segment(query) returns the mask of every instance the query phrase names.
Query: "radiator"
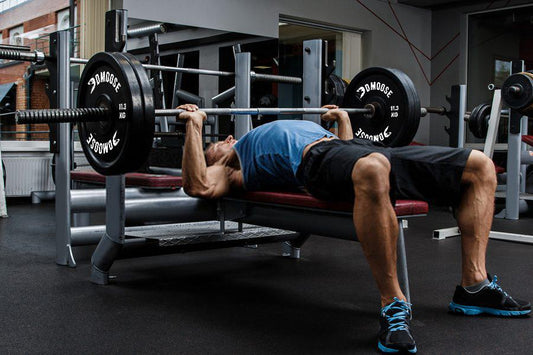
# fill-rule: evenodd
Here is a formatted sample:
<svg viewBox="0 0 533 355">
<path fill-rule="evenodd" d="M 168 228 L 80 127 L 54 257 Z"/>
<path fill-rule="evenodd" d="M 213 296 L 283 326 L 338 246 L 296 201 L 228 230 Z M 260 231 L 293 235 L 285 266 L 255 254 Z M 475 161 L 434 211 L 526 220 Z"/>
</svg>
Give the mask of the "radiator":
<svg viewBox="0 0 533 355">
<path fill-rule="evenodd" d="M 32 191 L 52 191 L 56 189 L 51 175 L 51 159 L 50 155 L 34 157 L 11 157 L 4 153 L 2 159 L 4 161 L 6 172 L 6 182 L 5 191 L 6 197 L 13 197 L 30 196 Z"/>
</svg>

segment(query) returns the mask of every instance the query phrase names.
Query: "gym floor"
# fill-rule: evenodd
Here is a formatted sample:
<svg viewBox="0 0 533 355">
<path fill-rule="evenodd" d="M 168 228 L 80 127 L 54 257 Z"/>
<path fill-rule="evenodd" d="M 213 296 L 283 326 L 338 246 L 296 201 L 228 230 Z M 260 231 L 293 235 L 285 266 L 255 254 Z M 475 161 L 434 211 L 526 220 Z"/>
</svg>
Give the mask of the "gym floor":
<svg viewBox="0 0 533 355">
<path fill-rule="evenodd" d="M 88 353 L 265 354 L 375 354 L 378 325 L 379 297 L 368 267 L 358 243 L 314 236 L 304 245 L 300 261 L 281 257 L 279 243 L 256 248 L 236 248 L 115 261 L 111 272 L 118 277 L 108 286 L 93 285 L 88 281 L 91 252 L 95 247 L 79 247 L 74 250 L 78 266 L 72 268 L 55 266 L 54 205 L 48 202 L 33 206 L 28 200 L 8 200 L 9 218 L 0 219 L 0 353 L 21 354 L 37 353 L 46 354 Z M 530 352 L 533 321 L 530 317 L 516 319 L 458 316 L 447 313 L 447 308 L 460 274 L 460 238 L 437 241 L 431 238 L 433 229 L 455 226 L 452 216 L 444 209 L 432 209 L 427 217 L 411 219 L 406 234 L 407 251 L 414 315 L 412 328 L 420 353 L 437 354 L 463 353 L 474 354 L 498 353 L 521 354 Z M 518 298 L 533 300 L 533 245 L 491 240 L 487 259 L 488 271 L 497 274 L 502 287 Z M 493 230 L 531 234 L 531 216 L 517 221 L 494 220 Z"/>
</svg>

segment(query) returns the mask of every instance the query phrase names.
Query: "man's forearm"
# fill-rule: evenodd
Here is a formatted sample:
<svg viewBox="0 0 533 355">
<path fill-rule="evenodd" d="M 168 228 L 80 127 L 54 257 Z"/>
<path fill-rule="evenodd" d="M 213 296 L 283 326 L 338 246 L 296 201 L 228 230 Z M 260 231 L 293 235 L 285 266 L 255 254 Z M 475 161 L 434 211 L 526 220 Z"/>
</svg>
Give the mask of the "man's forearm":
<svg viewBox="0 0 533 355">
<path fill-rule="evenodd" d="M 336 121 L 338 125 L 338 135 L 341 140 L 350 140 L 354 138 L 353 135 L 353 130 L 351 124 L 351 122 L 349 116 L 346 112 L 343 112 L 337 119 Z"/>
<path fill-rule="evenodd" d="M 208 185 L 206 179 L 206 173 L 207 167 L 204 155 L 202 137 L 202 121 L 198 119 L 188 119 L 186 125 L 186 134 L 183 154 L 182 169 L 182 176 L 185 190 L 188 192 L 202 191 L 207 189 Z"/>
</svg>

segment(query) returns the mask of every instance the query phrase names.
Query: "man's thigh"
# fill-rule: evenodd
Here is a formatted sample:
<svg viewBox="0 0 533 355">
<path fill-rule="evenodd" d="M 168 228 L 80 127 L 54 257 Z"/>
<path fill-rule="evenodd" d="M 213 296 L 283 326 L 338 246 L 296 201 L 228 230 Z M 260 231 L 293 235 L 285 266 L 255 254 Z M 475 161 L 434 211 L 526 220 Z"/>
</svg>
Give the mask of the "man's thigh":
<svg viewBox="0 0 533 355">
<path fill-rule="evenodd" d="M 419 146 L 405 146 L 407 147 L 391 148 L 391 154 L 392 188 L 397 199 L 416 199 L 428 201 L 437 204 L 457 206 L 460 201 L 461 191 L 461 177 L 471 150 L 443 147 Z"/>
</svg>

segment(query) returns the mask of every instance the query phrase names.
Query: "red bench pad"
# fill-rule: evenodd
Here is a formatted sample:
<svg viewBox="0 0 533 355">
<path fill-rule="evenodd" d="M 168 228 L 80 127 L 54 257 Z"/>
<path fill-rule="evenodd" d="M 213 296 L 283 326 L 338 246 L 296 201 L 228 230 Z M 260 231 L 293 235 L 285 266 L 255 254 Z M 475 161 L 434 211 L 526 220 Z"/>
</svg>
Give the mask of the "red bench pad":
<svg viewBox="0 0 533 355">
<path fill-rule="evenodd" d="M 177 176 L 152 174 L 138 173 L 127 173 L 125 176 L 125 185 L 133 187 L 175 189 L 182 187 L 182 178 Z M 80 171 L 76 170 L 71 172 L 71 178 L 73 181 L 92 184 L 105 184 L 105 176 L 93 171 Z"/>
<path fill-rule="evenodd" d="M 531 135 L 523 135 L 522 137 L 522 141 L 527 144 L 531 146 L 533 146 L 533 136 Z"/>
<path fill-rule="evenodd" d="M 314 208 L 319 209 L 351 212 L 353 209 L 353 204 L 346 201 L 328 201 L 316 199 L 308 193 L 292 192 L 247 192 L 243 194 L 234 196 L 248 201 L 270 203 L 300 207 Z M 426 214 L 428 211 L 428 205 L 425 201 L 409 200 L 397 200 L 395 207 L 396 216 L 403 216 L 421 214 Z"/>
</svg>

